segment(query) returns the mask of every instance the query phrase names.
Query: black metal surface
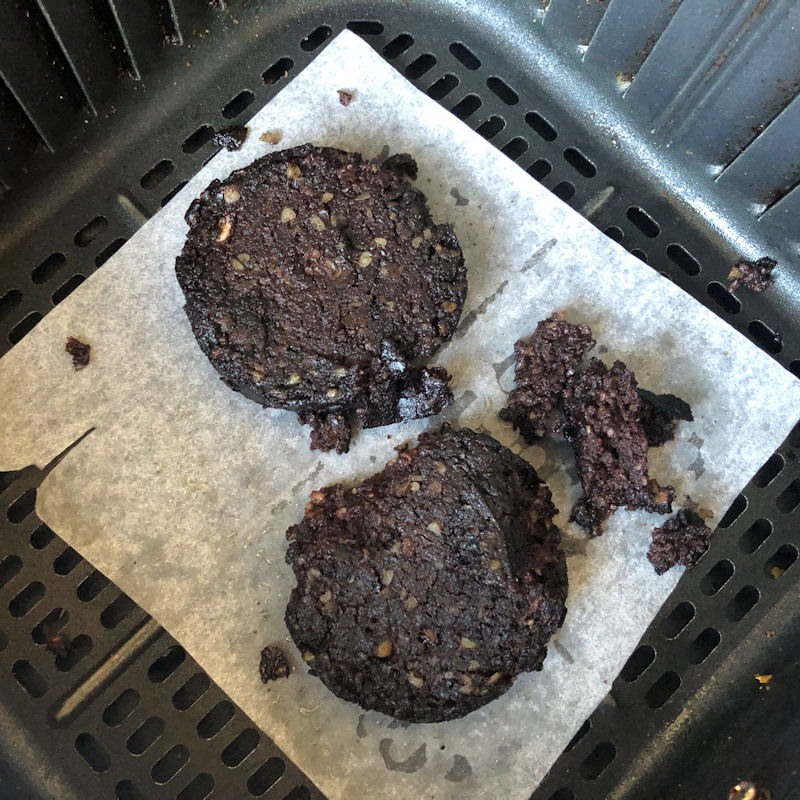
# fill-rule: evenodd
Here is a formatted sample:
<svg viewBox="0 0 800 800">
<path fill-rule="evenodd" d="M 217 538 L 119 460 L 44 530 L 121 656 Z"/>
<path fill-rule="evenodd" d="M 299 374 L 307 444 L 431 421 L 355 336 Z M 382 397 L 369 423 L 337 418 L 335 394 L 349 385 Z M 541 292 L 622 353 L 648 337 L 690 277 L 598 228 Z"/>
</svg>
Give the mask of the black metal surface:
<svg viewBox="0 0 800 800">
<path fill-rule="evenodd" d="M 744 778 L 768 787 L 774 800 L 794 799 L 800 789 L 797 704 L 800 697 L 800 586 L 796 562 L 800 548 L 800 534 L 787 516 L 800 500 L 797 453 L 800 437 L 799 425 L 787 443 L 762 467 L 723 519 L 709 550 L 691 572 L 686 573 L 650 627 L 601 704 L 535 794 L 536 800 L 612 797 L 618 800 L 683 797 L 725 799 L 728 789 Z M 760 684 L 755 675 L 772 675 L 768 683 Z"/>
<path fill-rule="evenodd" d="M 772 253 L 777 245 L 735 214 L 737 236 L 728 235 L 659 181 L 663 172 L 643 165 L 642 151 L 625 149 L 623 123 L 613 131 L 593 125 L 592 94 L 586 86 L 565 90 L 551 41 L 534 30 L 526 11 L 434 2 L 418 8 L 405 3 L 230 3 L 222 10 L 194 0 L 87 0 L 84 10 L 65 17 L 58 1 L 13 2 L 2 5 L 0 35 L 23 28 L 13 52 L 0 47 L 0 132 L 4 136 L 0 178 L 8 190 L 0 199 L 0 355 L 102 263 L 212 155 L 211 131 L 247 117 L 305 65 L 332 35 L 347 24 L 414 81 L 600 227 L 796 370 L 800 344 L 792 287 L 735 301 L 723 291 L 727 270 L 742 253 L 737 244 Z M 32 502 L 41 472 L 33 469 L 0 477 L 0 756 L 0 796 L 63 798 L 299 798 L 320 796 L 262 734 L 238 711 L 210 738 L 196 727 L 224 699 L 186 655 L 167 676 L 172 661 L 150 670 L 165 651 L 181 657 L 174 641 L 35 519 Z M 797 559 L 800 535 L 793 521 L 800 496 L 797 431 L 744 492 L 745 508 L 731 514 L 700 565 L 684 577 L 588 726 L 534 795 L 535 800 L 612 797 L 723 797 L 741 778 L 762 779 L 778 800 L 800 793 L 794 765 L 781 756 L 793 752 L 798 731 L 785 709 L 797 700 Z M 39 624 L 56 609 L 67 610 L 64 632 L 78 645 L 66 662 L 47 651 Z M 88 695 L 62 722 L 59 714 L 77 690 Z M 636 678 L 634 666 L 650 646 L 655 658 Z M 597 26 L 597 8 L 586 9 L 575 24 Z M 134 691 L 139 697 L 124 719 L 119 708 Z M 765 689 L 754 679 L 755 672 L 775 674 Z M 781 332 L 780 346 L 755 323 Z M 716 588 L 726 562 L 733 567 L 728 581 Z M 200 697 L 184 710 L 194 687 Z M 63 94 L 64 112 L 52 100 Z"/>
</svg>

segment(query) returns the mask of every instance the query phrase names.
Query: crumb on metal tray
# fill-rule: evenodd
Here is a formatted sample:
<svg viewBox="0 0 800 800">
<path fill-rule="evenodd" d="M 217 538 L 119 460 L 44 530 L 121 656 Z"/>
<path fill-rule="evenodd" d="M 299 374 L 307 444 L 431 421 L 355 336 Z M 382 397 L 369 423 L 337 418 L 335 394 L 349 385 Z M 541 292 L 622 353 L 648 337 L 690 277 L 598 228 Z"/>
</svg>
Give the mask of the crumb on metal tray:
<svg viewBox="0 0 800 800">
<path fill-rule="evenodd" d="M 72 648 L 72 642 L 71 638 L 59 630 L 67 621 L 66 614 L 63 610 L 57 619 L 49 619 L 44 622 L 41 627 L 45 648 L 58 659 L 62 659 L 66 657 Z"/>
<path fill-rule="evenodd" d="M 167 29 L 165 25 L 161 26 L 163 45 L 173 46 L 177 46 L 181 45 L 181 37 L 176 31 Z"/>
<path fill-rule="evenodd" d="M 248 135 L 250 130 L 245 126 L 237 125 L 221 129 L 215 132 L 213 136 L 213 141 L 216 146 L 223 147 L 230 151 L 235 151 L 240 150 Z"/>
<path fill-rule="evenodd" d="M 773 271 L 778 264 L 773 258 L 763 257 L 755 261 L 743 260 L 734 265 L 727 277 L 732 281 L 728 289 L 733 293 L 740 287 L 744 287 L 756 292 L 760 292 L 770 287 L 774 282 Z"/>
</svg>

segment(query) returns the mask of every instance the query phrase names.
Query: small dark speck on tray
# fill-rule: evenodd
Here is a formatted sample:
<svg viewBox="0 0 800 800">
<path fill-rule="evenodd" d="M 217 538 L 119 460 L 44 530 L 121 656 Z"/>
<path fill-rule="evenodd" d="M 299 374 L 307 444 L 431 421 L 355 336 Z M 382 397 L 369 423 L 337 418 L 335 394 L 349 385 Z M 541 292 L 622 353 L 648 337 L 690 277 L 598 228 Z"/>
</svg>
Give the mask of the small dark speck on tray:
<svg viewBox="0 0 800 800">
<path fill-rule="evenodd" d="M 282 678 L 288 677 L 291 671 L 290 666 L 282 650 L 278 647 L 274 645 L 268 645 L 261 652 L 260 670 L 261 679 L 265 683 Z"/>
<path fill-rule="evenodd" d="M 353 94 L 345 90 L 338 90 L 339 101 L 342 106 L 347 107 L 351 102 L 353 98 Z"/>
<path fill-rule="evenodd" d="M 80 370 L 86 367 L 89 363 L 91 346 L 80 341 L 70 335 L 67 340 L 65 348 L 66 352 L 72 357 L 73 366 L 75 370 Z"/>
<path fill-rule="evenodd" d="M 59 631 L 58 620 L 46 620 L 42 626 L 42 632 L 44 639 L 45 648 L 58 659 L 62 659 L 67 656 L 72 647 L 72 640 L 67 636 Z"/>
<path fill-rule="evenodd" d="M 214 133 L 213 140 L 215 145 L 219 147 L 224 147 L 230 151 L 235 151 L 241 148 L 249 133 L 249 129 L 245 126 L 237 125 L 218 130 Z"/>
<path fill-rule="evenodd" d="M 764 257 L 754 261 L 742 260 L 731 269 L 728 278 L 732 281 L 729 287 L 730 292 L 734 292 L 742 286 L 756 292 L 760 292 L 770 287 L 774 282 L 773 271 L 778 264 L 773 258 Z"/>
</svg>

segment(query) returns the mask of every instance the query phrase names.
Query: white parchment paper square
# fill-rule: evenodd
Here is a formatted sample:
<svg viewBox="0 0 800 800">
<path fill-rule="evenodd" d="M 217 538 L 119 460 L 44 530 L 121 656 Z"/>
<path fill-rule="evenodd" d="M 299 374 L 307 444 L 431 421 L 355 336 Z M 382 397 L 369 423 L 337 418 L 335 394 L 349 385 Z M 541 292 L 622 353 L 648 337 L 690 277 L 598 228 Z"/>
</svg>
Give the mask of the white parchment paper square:
<svg viewBox="0 0 800 800">
<path fill-rule="evenodd" d="M 96 429 L 55 468 L 38 493 L 37 511 L 44 521 L 164 625 L 212 677 L 331 798 L 379 797 L 389 799 L 526 798 L 606 690 L 680 575 L 677 569 L 659 579 L 645 558 L 651 528 L 663 519 L 640 512 L 615 514 L 603 537 L 589 542 L 565 521 L 577 491 L 569 446 L 549 443 L 527 448 L 497 416 L 512 382 L 512 343 L 556 309 L 592 326 L 605 361 L 622 358 L 648 390 L 674 392 L 691 403 L 696 421 L 682 424 L 677 439 L 652 454 L 652 474 L 718 518 L 752 474 L 782 441 L 799 415 L 800 383 L 693 299 L 616 245 L 428 97 L 419 92 L 354 35 L 345 31 L 250 121 L 251 134 L 241 152 L 222 152 L 100 269 L 0 361 L 0 470 L 45 464 L 93 425 Z M 190 201 L 211 181 L 275 148 L 258 139 L 265 130 L 282 132 L 281 148 L 309 141 L 375 155 L 408 151 L 419 161 L 418 185 L 427 195 L 436 220 L 453 222 L 470 271 L 468 302 L 457 337 L 435 359 L 452 373 L 457 403 L 443 416 L 490 432 L 528 459 L 551 484 L 565 534 L 570 584 L 566 624 L 555 640 L 541 673 L 522 676 L 505 696 L 460 721 L 408 726 L 338 700 L 313 679 L 287 637 L 282 614 L 293 581 L 284 560 L 284 529 L 300 518 L 309 490 L 334 481 L 355 481 L 382 467 L 396 444 L 442 422 L 434 419 L 358 433 L 348 456 L 310 452 L 308 434 L 290 413 L 260 408 L 225 387 L 199 350 L 184 314 L 172 267 L 188 227 L 182 218 Z M 271 642 L 285 642 L 297 673 L 265 688 L 258 676 L 259 650 Z M 63 348 L 69 334 L 92 344 L 91 365 L 75 373 Z M 338 88 L 354 94 L 349 108 L 338 103 Z"/>
</svg>

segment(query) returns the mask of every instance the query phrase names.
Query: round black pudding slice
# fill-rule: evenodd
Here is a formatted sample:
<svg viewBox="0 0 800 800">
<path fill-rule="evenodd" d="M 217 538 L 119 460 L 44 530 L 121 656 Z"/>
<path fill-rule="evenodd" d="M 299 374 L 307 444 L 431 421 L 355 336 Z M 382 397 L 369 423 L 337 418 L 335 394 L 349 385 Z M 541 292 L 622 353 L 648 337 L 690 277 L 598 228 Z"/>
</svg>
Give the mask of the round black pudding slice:
<svg viewBox="0 0 800 800">
<path fill-rule="evenodd" d="M 459 718 L 504 693 L 521 672 L 541 669 L 548 640 L 564 620 L 567 591 L 566 565 L 549 491 L 530 465 L 489 436 L 466 429 L 454 430 L 445 425 L 440 431 L 421 435 L 416 448 L 401 450 L 385 469 L 352 489 L 338 484 L 313 492 L 303 520 L 288 530 L 288 558 L 297 580 L 284 617 L 289 631 L 311 670 L 336 696 L 408 721 L 429 722 Z"/>
<path fill-rule="evenodd" d="M 312 448 L 347 452 L 354 416 L 367 428 L 436 414 L 453 401 L 447 371 L 420 365 L 454 334 L 468 289 L 462 253 L 451 226 L 434 224 L 424 195 L 408 182 L 416 176 L 416 162 L 408 155 L 394 155 L 380 164 L 363 159 L 359 154 L 307 144 L 268 155 L 210 185 L 191 205 L 185 217 L 190 227 L 182 252 L 176 260 L 176 275 L 186 299 L 185 310 L 200 347 L 229 386 L 265 406 L 293 410 L 312 428 Z"/>
</svg>

